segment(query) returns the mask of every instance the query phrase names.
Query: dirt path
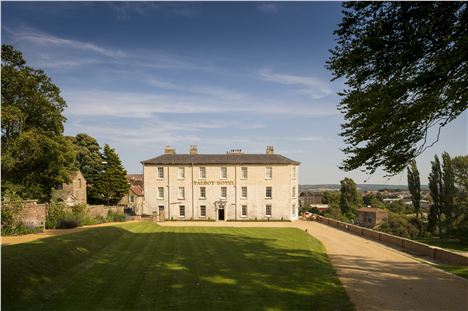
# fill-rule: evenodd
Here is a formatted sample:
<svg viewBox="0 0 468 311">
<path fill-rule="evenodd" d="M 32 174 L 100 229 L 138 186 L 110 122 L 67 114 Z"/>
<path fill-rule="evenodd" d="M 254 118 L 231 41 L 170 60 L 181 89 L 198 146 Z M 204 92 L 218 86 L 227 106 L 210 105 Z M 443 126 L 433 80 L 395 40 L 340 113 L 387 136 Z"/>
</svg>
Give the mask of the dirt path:
<svg viewBox="0 0 468 311">
<path fill-rule="evenodd" d="M 411 256 L 369 240 L 349 234 L 316 222 L 297 221 L 292 223 L 281 222 L 241 223 L 218 222 L 206 223 L 167 222 L 161 224 L 167 226 L 213 226 L 246 227 L 250 226 L 261 227 L 297 227 L 305 230 L 323 243 L 340 279 L 357 310 L 423 310 L 427 311 L 458 310 L 468 311 L 468 281 L 435 268 L 416 259 Z"/>
<path fill-rule="evenodd" d="M 40 233 L 23 235 L 17 236 L 1 236 L 1 245 L 10 245 L 24 243 L 33 241 L 49 237 L 56 236 L 78 232 L 86 230 L 97 227 L 110 226 L 118 224 L 121 224 L 121 222 L 111 222 L 109 223 L 102 223 L 102 224 L 86 226 L 69 229 L 47 229 Z"/>
</svg>

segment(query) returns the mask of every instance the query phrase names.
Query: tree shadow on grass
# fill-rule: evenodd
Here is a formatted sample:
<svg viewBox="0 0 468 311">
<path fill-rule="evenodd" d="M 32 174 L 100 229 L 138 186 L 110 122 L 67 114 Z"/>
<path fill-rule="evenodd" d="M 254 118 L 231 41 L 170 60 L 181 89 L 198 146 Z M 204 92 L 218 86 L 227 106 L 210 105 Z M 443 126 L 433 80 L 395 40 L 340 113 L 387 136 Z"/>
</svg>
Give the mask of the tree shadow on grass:
<svg viewBox="0 0 468 311">
<path fill-rule="evenodd" d="M 306 310 L 353 310 L 352 305 L 321 248 L 312 249 L 313 239 L 299 230 L 288 228 L 255 228 L 160 228 L 146 224 L 139 229 L 137 224 L 130 231 L 117 227 L 103 227 L 69 235 L 44 239 L 42 243 L 31 243 L 9 246 L 2 249 L 2 306 L 7 310 Z"/>
</svg>

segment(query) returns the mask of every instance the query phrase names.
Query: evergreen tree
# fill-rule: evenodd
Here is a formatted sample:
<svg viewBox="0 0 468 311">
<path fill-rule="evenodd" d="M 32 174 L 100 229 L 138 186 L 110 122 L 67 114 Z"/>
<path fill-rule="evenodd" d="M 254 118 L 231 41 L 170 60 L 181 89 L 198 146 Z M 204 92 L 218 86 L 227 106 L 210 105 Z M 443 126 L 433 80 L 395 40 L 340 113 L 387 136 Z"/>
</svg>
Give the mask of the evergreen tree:
<svg viewBox="0 0 468 311">
<path fill-rule="evenodd" d="M 341 185 L 340 207 L 342 214 L 351 219 L 355 219 L 354 218 L 357 212 L 356 211 L 360 204 L 362 204 L 362 199 L 360 195 L 357 190 L 356 184 L 353 180 L 349 178 L 344 178 L 346 179 L 340 181 Z"/>
<path fill-rule="evenodd" d="M 450 237 L 453 231 L 455 206 L 455 199 L 457 195 L 457 190 L 455 186 L 455 180 L 451 157 L 446 151 L 442 155 L 442 180 L 443 188 L 441 202 L 442 212 L 445 217 L 444 223 L 445 222 L 446 233 L 447 237 Z"/>
<path fill-rule="evenodd" d="M 420 188 L 420 181 L 419 172 L 417 168 L 416 161 L 414 160 L 413 159 L 407 169 L 407 172 L 408 186 L 411 196 L 412 203 L 417 220 L 419 218 L 420 206 L 421 195 Z"/>
<path fill-rule="evenodd" d="M 114 149 L 110 148 L 110 145 L 105 144 L 102 158 L 104 167 L 103 171 L 96 176 L 89 192 L 89 197 L 91 202 L 112 205 L 116 204 L 128 192 L 129 188 L 128 182 L 126 176 L 127 175 L 126 171 L 123 167 L 119 158 Z"/>
<path fill-rule="evenodd" d="M 80 170 L 87 181 L 88 184 L 92 184 L 97 175 L 101 173 L 104 168 L 103 163 L 102 165 L 103 160 L 100 151 L 100 147 L 96 139 L 84 133 L 80 133 L 74 137 L 68 137 L 73 144 L 77 159 L 77 168 Z"/>
<path fill-rule="evenodd" d="M 429 184 L 430 194 L 432 198 L 432 205 L 430 209 L 429 218 L 429 231 L 434 232 L 437 226 L 439 231 L 439 236 L 442 236 L 442 226 L 441 222 L 442 208 L 442 200 L 443 192 L 442 175 L 441 168 L 439 158 L 435 155 L 434 159 L 431 163 L 432 167 L 431 172 L 429 176 Z"/>
</svg>

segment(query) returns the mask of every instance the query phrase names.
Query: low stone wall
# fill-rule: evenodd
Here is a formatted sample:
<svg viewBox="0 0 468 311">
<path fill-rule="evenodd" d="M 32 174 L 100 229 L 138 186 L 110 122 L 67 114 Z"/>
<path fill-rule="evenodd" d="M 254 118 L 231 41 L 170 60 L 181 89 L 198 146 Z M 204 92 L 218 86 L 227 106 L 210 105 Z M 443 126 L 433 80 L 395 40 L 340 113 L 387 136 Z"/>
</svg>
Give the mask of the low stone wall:
<svg viewBox="0 0 468 311">
<path fill-rule="evenodd" d="M 27 226 L 36 228 L 39 227 L 45 227 L 46 213 L 46 204 L 39 204 L 34 199 L 30 201 L 22 201 L 23 207 L 20 218 L 23 224 Z"/>
<path fill-rule="evenodd" d="M 404 238 L 370 229 L 349 224 L 331 219 L 321 216 L 316 216 L 316 221 L 320 222 L 347 232 L 362 236 L 378 242 L 396 247 L 404 251 L 431 258 L 445 263 L 457 265 L 464 265 L 468 266 L 468 257 L 454 252 Z"/>
<path fill-rule="evenodd" d="M 124 207 L 122 206 L 114 206 L 94 205 L 88 205 L 88 207 L 87 211 L 89 215 L 94 217 L 98 216 L 102 217 L 106 217 L 108 213 L 108 211 L 112 211 L 114 213 L 124 213 Z"/>
</svg>

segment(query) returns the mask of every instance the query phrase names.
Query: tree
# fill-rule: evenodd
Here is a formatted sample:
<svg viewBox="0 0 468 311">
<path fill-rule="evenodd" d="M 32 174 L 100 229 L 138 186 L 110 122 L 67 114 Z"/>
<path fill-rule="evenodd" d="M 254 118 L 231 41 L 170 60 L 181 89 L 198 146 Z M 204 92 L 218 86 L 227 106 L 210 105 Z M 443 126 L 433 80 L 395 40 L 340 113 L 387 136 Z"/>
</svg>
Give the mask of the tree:
<svg viewBox="0 0 468 311">
<path fill-rule="evenodd" d="M 49 201 L 51 194 L 51 190 L 55 185 L 69 181 L 69 168 L 73 166 L 75 157 L 72 146 L 63 136 L 63 124 L 66 120 L 62 113 L 67 104 L 60 95 L 60 90 L 43 71 L 26 66 L 26 62 L 19 51 L 8 45 L 2 45 L 1 65 L 2 73 L 1 83 L 2 87 L 1 94 L 2 103 L 1 110 L 2 148 L 1 152 L 2 160 L 1 170 L 2 176 L 2 193 L 8 190 L 14 191 L 23 198 L 37 199 L 41 201 Z"/>
<path fill-rule="evenodd" d="M 457 156 L 452 159 L 452 165 L 454 173 L 455 183 L 458 188 L 463 192 L 467 193 L 468 195 L 468 155 L 464 155 L 466 156 Z"/>
<path fill-rule="evenodd" d="M 420 187 L 420 181 L 419 172 L 417 168 L 416 161 L 414 160 L 413 159 L 407 169 L 408 188 L 411 194 L 411 199 L 415 214 L 416 214 L 416 218 L 419 219 L 420 205 L 421 196 Z"/>
<path fill-rule="evenodd" d="M 370 193 L 362 197 L 363 201 L 363 202 L 366 206 L 370 206 L 376 208 L 381 208 L 385 206 L 382 196 L 380 193 L 374 194 L 375 193 Z"/>
<path fill-rule="evenodd" d="M 327 204 L 330 206 L 334 206 L 338 207 L 339 205 L 341 193 L 337 191 L 325 191 L 323 194 L 322 198 L 322 202 L 323 204 Z"/>
<path fill-rule="evenodd" d="M 455 209 L 455 201 L 457 194 L 457 190 L 455 186 L 455 181 L 451 158 L 447 152 L 442 153 L 442 190 L 441 203 L 442 211 L 445 217 L 446 234 L 449 238 L 452 233 L 455 219 L 454 215 Z"/>
<path fill-rule="evenodd" d="M 434 159 L 431 163 L 432 166 L 430 175 L 429 176 L 429 185 L 430 193 L 433 202 L 430 209 L 429 216 L 429 231 L 434 232 L 437 226 L 439 230 L 439 236 L 442 236 L 442 203 L 443 205 L 442 198 L 443 194 L 442 173 L 439 158 L 435 155 Z"/>
<path fill-rule="evenodd" d="M 89 193 L 90 202 L 111 205 L 115 204 L 128 192 L 129 188 L 128 182 L 126 176 L 126 172 L 122 165 L 120 160 L 114 149 L 111 149 L 109 145 L 105 144 L 102 159 L 103 159 L 104 169 L 101 173 L 96 176 Z"/>
<path fill-rule="evenodd" d="M 76 154 L 77 161 L 78 167 L 89 184 L 92 184 L 97 175 L 104 169 L 103 162 L 100 151 L 100 147 L 96 139 L 84 133 L 80 133 L 74 137 L 67 137 L 73 143 Z"/>
<path fill-rule="evenodd" d="M 339 94 L 343 97 L 338 107 L 344 114 L 345 120 L 341 134 L 348 146 L 343 150 L 347 156 L 342 165 L 343 170 L 351 170 L 362 167 L 372 174 L 380 166 L 390 175 L 396 174 L 405 168 L 409 162 L 438 140 L 439 135 L 432 140 L 428 135 L 431 128 L 436 127 L 436 132 L 440 133 L 441 128 L 453 120 L 466 109 L 468 100 L 468 35 L 468 12 L 466 3 L 461 2 L 344 2 L 343 19 L 335 33 L 337 37 L 337 45 L 332 51 L 326 67 L 332 71 L 334 79 L 345 78 L 346 89 Z"/>
<path fill-rule="evenodd" d="M 351 178 L 346 178 L 340 181 L 341 185 L 340 209 L 343 215 L 353 220 L 356 214 L 356 211 L 360 204 L 362 204 L 362 199 L 360 195 L 357 190 L 356 184 Z"/>
</svg>

